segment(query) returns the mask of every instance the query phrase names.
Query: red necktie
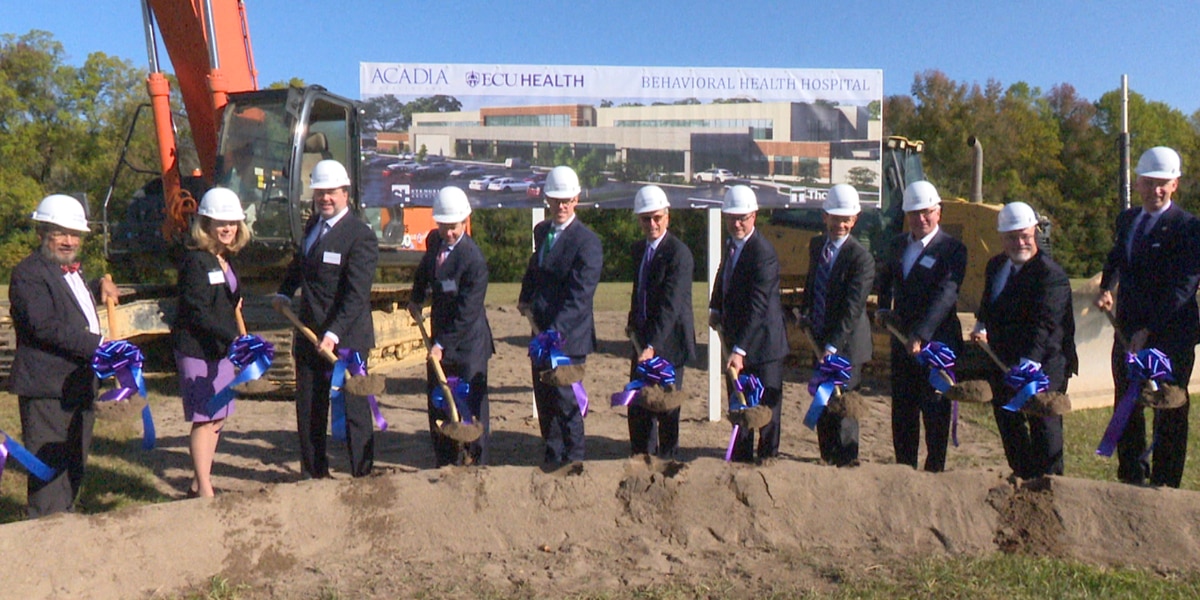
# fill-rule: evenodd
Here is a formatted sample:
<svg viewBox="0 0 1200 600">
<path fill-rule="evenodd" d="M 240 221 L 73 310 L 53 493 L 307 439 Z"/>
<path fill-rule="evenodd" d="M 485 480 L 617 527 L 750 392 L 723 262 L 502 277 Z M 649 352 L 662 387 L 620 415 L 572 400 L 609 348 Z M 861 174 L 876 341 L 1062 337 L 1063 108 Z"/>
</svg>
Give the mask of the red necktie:
<svg viewBox="0 0 1200 600">
<path fill-rule="evenodd" d="M 69 264 L 61 265 L 62 273 L 75 273 L 80 271 L 80 262 L 75 262 Z"/>
</svg>

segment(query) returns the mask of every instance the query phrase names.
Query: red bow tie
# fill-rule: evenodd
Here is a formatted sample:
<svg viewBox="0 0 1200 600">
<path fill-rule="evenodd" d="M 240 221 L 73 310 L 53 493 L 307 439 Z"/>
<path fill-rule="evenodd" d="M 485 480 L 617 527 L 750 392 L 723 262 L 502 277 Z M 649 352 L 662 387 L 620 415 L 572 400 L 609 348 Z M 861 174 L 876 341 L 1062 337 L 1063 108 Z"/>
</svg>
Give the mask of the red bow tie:
<svg viewBox="0 0 1200 600">
<path fill-rule="evenodd" d="M 75 262 L 61 266 L 63 273 L 75 273 L 80 271 L 80 262 Z"/>
</svg>

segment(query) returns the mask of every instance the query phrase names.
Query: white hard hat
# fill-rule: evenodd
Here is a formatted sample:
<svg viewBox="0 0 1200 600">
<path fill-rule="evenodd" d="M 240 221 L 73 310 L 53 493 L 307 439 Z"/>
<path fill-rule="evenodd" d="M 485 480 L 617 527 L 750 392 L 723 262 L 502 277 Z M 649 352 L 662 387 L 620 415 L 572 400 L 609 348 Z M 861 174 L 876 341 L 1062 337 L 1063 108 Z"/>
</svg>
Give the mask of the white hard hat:
<svg viewBox="0 0 1200 600">
<path fill-rule="evenodd" d="M 197 214 L 218 221 L 243 221 L 245 217 L 240 200 L 235 192 L 227 188 L 217 187 L 211 189 L 204 194 L 198 207 Z"/>
<path fill-rule="evenodd" d="M 941 200 L 935 187 L 929 181 L 921 180 L 909 184 L 905 190 L 903 196 L 903 205 L 902 207 L 904 212 L 912 212 L 927 209 L 939 205 Z"/>
<path fill-rule="evenodd" d="M 319 161 L 314 167 L 311 173 L 311 183 L 310 187 L 313 189 L 335 189 L 343 187 L 347 187 L 351 185 L 346 169 L 339 161 L 329 159 Z"/>
<path fill-rule="evenodd" d="M 445 224 L 455 224 L 465 221 L 472 212 L 469 200 L 466 194 L 461 188 L 454 186 L 442 187 L 433 203 L 433 218 L 436 223 Z"/>
<path fill-rule="evenodd" d="M 837 216 L 851 216 L 858 215 L 861 211 L 860 199 L 857 190 L 851 185 L 842 183 L 835 185 L 829 189 L 823 205 L 824 212 Z"/>
<path fill-rule="evenodd" d="M 756 196 L 753 190 L 748 186 L 739 184 L 731 187 L 727 190 L 723 198 L 721 211 L 723 214 L 742 215 L 758 211 L 758 205 Z"/>
<path fill-rule="evenodd" d="M 556 166 L 548 173 L 543 189 L 545 196 L 556 199 L 570 199 L 578 197 L 581 192 L 581 188 L 578 176 L 574 170 L 567 166 Z"/>
<path fill-rule="evenodd" d="M 1181 175 L 1181 160 L 1179 154 L 1174 150 L 1168 147 L 1159 146 L 1151 148 L 1143 153 L 1139 159 L 1136 169 L 1136 175 L 1159 179 L 1178 179 Z"/>
<path fill-rule="evenodd" d="M 997 231 L 1002 232 L 1019 231 L 1038 225 L 1038 218 L 1033 208 L 1029 205 L 1023 202 L 1013 202 L 1003 206 L 998 215 L 998 224 Z"/>
<path fill-rule="evenodd" d="M 76 198 L 62 194 L 53 194 L 42 199 L 30 217 L 35 221 L 57 225 L 68 230 L 86 233 L 90 231 L 82 204 Z"/>
<path fill-rule="evenodd" d="M 669 201 L 665 192 L 659 187 L 655 185 L 648 185 L 639 189 L 634 199 L 634 205 L 633 209 L 635 214 L 641 214 L 650 213 L 669 208 Z"/>
</svg>

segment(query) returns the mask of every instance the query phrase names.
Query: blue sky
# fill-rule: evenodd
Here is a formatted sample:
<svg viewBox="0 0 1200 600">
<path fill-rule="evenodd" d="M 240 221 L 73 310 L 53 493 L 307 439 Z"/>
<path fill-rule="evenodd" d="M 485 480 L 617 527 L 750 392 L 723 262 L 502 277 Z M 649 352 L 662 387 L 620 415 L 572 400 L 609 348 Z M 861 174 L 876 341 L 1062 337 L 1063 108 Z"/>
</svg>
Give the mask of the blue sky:
<svg viewBox="0 0 1200 600">
<path fill-rule="evenodd" d="M 296 77 L 357 98 L 359 61 L 657 66 L 704 66 L 883 69 L 886 95 L 909 93 L 915 73 L 936 68 L 958 82 L 1026 82 L 1045 91 L 1058 83 L 1070 83 L 1089 101 L 1119 87 L 1121 74 L 1129 74 L 1131 90 L 1191 114 L 1200 109 L 1200 1 L 1162 0 L 1153 4 L 1100 1 L 1040 1 L 836 2 L 786 1 L 524 0 L 414 2 L 397 0 L 247 0 L 247 9 L 261 85 Z M 96 51 L 124 58 L 141 67 L 147 64 L 139 1 L 0 0 L 0 34 L 23 34 L 34 28 L 51 31 L 75 65 Z"/>
</svg>

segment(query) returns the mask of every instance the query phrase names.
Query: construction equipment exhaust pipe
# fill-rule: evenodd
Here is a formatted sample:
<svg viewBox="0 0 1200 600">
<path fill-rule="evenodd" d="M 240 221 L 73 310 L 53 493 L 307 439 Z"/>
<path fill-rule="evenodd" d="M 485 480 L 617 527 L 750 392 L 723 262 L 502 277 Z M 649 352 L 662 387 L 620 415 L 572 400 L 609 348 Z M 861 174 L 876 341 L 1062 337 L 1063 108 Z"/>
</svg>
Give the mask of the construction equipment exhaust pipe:
<svg viewBox="0 0 1200 600">
<path fill-rule="evenodd" d="M 982 143 L 973 135 L 967 139 L 967 146 L 974 148 L 974 157 L 972 169 L 972 187 L 970 197 L 970 201 L 974 203 L 983 203 L 982 181 L 983 153 Z"/>
</svg>

